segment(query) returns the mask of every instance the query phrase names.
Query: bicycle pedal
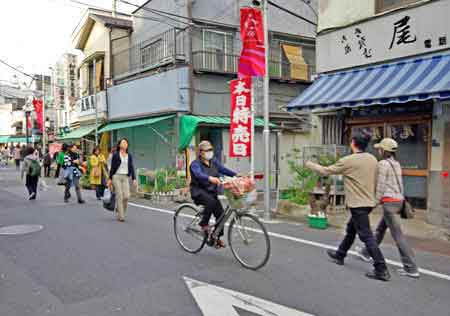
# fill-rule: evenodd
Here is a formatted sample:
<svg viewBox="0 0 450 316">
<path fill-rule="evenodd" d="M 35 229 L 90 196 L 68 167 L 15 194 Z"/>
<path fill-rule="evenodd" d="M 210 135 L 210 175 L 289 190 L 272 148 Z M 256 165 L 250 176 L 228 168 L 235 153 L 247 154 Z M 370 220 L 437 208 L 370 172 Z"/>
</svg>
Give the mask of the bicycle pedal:
<svg viewBox="0 0 450 316">
<path fill-rule="evenodd" d="M 216 240 L 213 238 L 209 238 L 207 242 L 207 245 L 211 247 L 214 247 L 216 244 Z"/>
</svg>

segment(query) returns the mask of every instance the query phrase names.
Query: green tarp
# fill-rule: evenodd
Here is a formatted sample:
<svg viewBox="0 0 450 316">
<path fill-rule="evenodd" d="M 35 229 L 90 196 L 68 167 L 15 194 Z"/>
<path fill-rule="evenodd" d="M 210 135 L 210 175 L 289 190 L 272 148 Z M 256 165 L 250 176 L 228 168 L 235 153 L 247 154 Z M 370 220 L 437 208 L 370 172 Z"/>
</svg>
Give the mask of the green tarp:
<svg viewBox="0 0 450 316">
<path fill-rule="evenodd" d="M 199 124 L 214 125 L 230 125 L 230 117 L 210 116 L 203 116 L 185 115 L 180 118 L 180 133 L 179 150 L 183 150 L 187 148 L 190 144 Z M 255 118 L 255 127 L 264 127 L 264 120 L 261 118 Z M 270 126 L 275 127 L 277 126 L 271 123 Z"/>
<path fill-rule="evenodd" d="M 82 138 L 91 133 L 95 130 L 95 125 L 89 125 L 85 126 L 82 126 L 68 133 L 61 137 L 59 137 L 59 140 L 65 140 L 78 139 Z"/>
<path fill-rule="evenodd" d="M 99 133 L 107 132 L 109 131 L 128 128 L 140 126 L 153 124 L 161 121 L 175 117 L 175 115 L 166 115 L 168 116 L 152 117 L 139 119 L 123 121 L 115 122 L 110 123 L 105 126 L 99 130 Z"/>
</svg>

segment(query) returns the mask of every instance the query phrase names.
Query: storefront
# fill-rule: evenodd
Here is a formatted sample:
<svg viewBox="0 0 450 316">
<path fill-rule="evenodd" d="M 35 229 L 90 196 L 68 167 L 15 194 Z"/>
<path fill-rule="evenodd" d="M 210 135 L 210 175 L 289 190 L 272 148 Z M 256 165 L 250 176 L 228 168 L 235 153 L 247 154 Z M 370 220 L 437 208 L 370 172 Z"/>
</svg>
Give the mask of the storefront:
<svg viewBox="0 0 450 316">
<path fill-rule="evenodd" d="M 348 144 L 353 132 L 364 131 L 372 136 L 370 150 L 374 151 L 372 145 L 385 137 L 394 138 L 400 145 L 398 156 L 403 168 L 406 196 L 411 199 L 414 205 L 421 208 L 427 208 L 431 188 L 430 173 L 432 168 L 433 148 L 441 146 L 440 142 L 436 140 L 434 126 L 440 118 L 436 116 L 436 108 L 439 103 L 450 98 L 450 54 L 446 53 L 406 59 L 399 62 L 387 63 L 375 66 L 355 68 L 351 70 L 321 75 L 312 86 L 290 104 L 289 108 L 294 111 L 321 113 L 322 126 L 323 142 L 329 144 L 329 134 L 334 134 L 333 140 L 337 144 Z M 333 120 L 338 124 L 330 124 Z M 333 114 L 327 115 L 327 110 Z"/>
</svg>

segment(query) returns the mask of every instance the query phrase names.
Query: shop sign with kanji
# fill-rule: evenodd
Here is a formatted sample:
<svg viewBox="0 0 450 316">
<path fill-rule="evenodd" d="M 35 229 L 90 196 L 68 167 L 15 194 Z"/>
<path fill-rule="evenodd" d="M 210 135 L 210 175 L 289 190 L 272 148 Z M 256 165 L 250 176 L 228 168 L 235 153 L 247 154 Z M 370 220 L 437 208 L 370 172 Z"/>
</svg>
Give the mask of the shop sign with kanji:
<svg viewBox="0 0 450 316">
<path fill-rule="evenodd" d="M 231 108 L 230 131 L 230 157 L 250 157 L 251 155 L 252 127 L 251 100 L 251 85 L 252 81 L 251 77 L 246 77 L 231 81 L 230 87 L 231 89 Z"/>
</svg>

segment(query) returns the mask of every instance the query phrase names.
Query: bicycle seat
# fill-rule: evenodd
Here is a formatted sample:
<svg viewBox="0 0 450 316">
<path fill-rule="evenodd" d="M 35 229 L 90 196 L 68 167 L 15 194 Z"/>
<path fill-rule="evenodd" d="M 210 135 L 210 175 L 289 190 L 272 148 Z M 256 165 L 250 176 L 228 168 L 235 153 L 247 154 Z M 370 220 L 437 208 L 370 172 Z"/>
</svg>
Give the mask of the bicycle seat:
<svg viewBox="0 0 450 316">
<path fill-rule="evenodd" d="M 204 205 L 193 203 L 193 204 L 198 211 L 200 212 L 204 211 L 205 207 Z"/>
</svg>

